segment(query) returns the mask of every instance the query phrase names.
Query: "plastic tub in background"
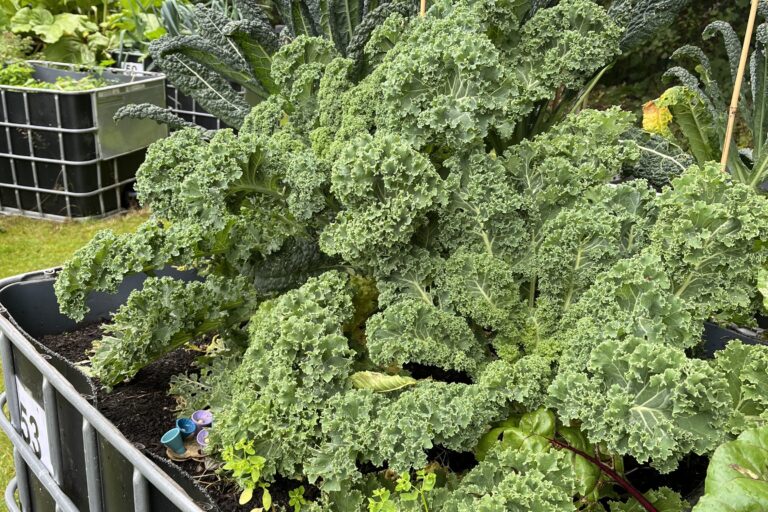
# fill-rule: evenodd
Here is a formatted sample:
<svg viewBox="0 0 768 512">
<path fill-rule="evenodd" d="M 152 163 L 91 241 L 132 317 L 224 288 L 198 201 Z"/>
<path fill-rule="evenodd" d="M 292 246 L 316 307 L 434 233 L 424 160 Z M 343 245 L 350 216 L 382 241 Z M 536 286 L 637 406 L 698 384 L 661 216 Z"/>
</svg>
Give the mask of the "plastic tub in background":
<svg viewBox="0 0 768 512">
<path fill-rule="evenodd" d="M 125 187 L 134 181 L 136 171 L 144 159 L 145 148 L 153 142 L 167 135 L 167 128 L 150 120 L 127 119 L 117 123 L 112 119 L 117 109 L 126 104 L 148 102 L 165 106 L 165 78 L 162 74 L 108 68 L 100 71 L 110 85 L 85 91 L 56 91 L 34 88 L 0 85 L 0 212 L 58 219 L 69 218 L 101 217 L 120 212 L 129 206 Z M 34 78 L 50 82 L 61 76 L 80 78 L 90 74 L 73 65 L 36 61 L 29 61 L 35 68 Z"/>
</svg>

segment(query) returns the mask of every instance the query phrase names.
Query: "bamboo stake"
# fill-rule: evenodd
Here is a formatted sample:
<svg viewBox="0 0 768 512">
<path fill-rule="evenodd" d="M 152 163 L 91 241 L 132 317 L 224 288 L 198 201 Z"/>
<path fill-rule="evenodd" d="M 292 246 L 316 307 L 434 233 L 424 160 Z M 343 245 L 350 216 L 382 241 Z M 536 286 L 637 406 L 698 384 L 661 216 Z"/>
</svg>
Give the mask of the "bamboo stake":
<svg viewBox="0 0 768 512">
<path fill-rule="evenodd" d="M 741 89 L 746 66 L 758 8 L 759 0 L 752 0 L 751 4 L 751 8 L 749 16 L 737 73 L 728 114 L 728 122 L 725 137 L 721 162 L 721 170 L 725 173 L 729 155 L 740 94 Z"/>
<path fill-rule="evenodd" d="M 426 0 L 421 0 L 420 5 L 420 15 L 421 17 L 425 17 L 426 11 Z"/>
</svg>

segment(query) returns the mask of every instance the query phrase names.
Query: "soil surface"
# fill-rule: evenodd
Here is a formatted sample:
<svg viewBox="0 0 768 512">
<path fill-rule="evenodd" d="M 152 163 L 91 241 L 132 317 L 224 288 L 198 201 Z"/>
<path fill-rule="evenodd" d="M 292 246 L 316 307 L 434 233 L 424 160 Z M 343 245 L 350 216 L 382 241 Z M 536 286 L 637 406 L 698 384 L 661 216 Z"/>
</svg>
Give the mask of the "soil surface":
<svg viewBox="0 0 768 512">
<path fill-rule="evenodd" d="M 143 369 L 129 382 L 117 386 L 108 394 L 94 378 L 97 389 L 96 407 L 107 418 L 138 448 L 167 460 L 165 447 L 160 442 L 161 435 L 174 426 L 177 418 L 175 399 L 167 394 L 171 377 L 176 374 L 189 372 L 193 367 L 193 362 L 200 353 L 182 348 L 175 351 Z M 240 491 L 234 483 L 220 478 L 215 472 L 215 462 L 207 459 L 204 461 L 191 460 L 182 462 L 172 462 L 190 475 L 190 479 L 196 482 L 209 493 L 222 512 L 249 512 L 261 503 L 261 491 L 257 491 L 252 502 L 244 506 L 238 504 Z M 40 342 L 72 363 L 77 364 L 86 362 L 91 354 L 92 343 L 102 337 L 101 324 L 90 324 L 77 330 L 43 337 Z M 274 503 L 288 509 L 288 491 L 297 487 L 300 483 L 290 480 L 278 480 L 270 485 L 269 489 Z M 317 497 L 317 490 L 305 482 L 305 498 Z"/>
</svg>

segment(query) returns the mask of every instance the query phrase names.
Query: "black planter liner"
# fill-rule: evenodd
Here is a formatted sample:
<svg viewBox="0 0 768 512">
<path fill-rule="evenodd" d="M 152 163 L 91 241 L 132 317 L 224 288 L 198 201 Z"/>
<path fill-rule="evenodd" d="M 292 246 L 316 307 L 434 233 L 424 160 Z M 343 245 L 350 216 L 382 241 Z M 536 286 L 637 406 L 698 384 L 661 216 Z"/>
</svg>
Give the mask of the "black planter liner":
<svg viewBox="0 0 768 512">
<path fill-rule="evenodd" d="M 146 146 L 167 133 L 165 128 L 146 120 L 128 120 L 116 125 L 110 116 L 123 104 L 141 101 L 162 101 L 163 76 L 154 74 L 143 74 L 138 77 L 122 70 L 110 70 L 105 76 L 111 85 L 83 92 L 57 91 L 0 86 L 0 211 L 46 217 L 75 218 L 104 216 L 124 210 L 129 206 L 125 191 L 143 160 Z M 35 63 L 35 78 L 52 83 L 58 76 L 85 77 L 88 73 L 59 68 L 59 64 Z"/>
<path fill-rule="evenodd" d="M 0 289 L 0 313 L 11 320 L 50 364 L 68 380 L 92 405 L 96 406 L 94 383 L 72 363 L 38 342 L 36 338 L 76 329 L 79 325 L 105 320 L 124 302 L 131 291 L 141 286 L 146 276 L 134 275 L 125 280 L 116 294 L 93 293 L 89 300 L 90 312 L 81 324 L 77 324 L 60 313 L 54 292 L 52 274 L 39 273 L 29 275 L 27 280 L 14 283 Z M 61 447 L 62 477 L 59 486 L 81 511 L 89 511 L 88 492 L 86 482 L 86 460 L 82 433 L 83 415 L 63 397 L 56 392 L 59 443 Z M 108 512 L 131 512 L 135 511 L 133 484 L 134 467 L 114 445 L 97 433 L 101 487 L 102 509 Z M 219 510 L 210 496 L 186 473 L 177 466 L 143 451 L 158 465 L 204 510 Z M 12 355 L 15 374 L 39 404 L 43 404 L 42 387 L 44 375 L 12 344 Z M 32 471 L 26 470 L 31 508 L 36 512 L 54 512 L 56 503 Z M 148 487 L 150 512 L 182 512 L 150 483 Z M 158 274 L 190 279 L 195 279 L 188 273 L 168 270 Z"/>
</svg>

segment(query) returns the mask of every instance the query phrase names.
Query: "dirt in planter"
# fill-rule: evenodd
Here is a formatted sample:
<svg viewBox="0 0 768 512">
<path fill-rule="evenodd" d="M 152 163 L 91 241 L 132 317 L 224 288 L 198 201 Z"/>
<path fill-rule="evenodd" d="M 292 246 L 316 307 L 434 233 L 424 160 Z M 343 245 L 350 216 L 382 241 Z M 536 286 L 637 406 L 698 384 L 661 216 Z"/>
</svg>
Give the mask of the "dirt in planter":
<svg viewBox="0 0 768 512">
<path fill-rule="evenodd" d="M 108 394 L 96 380 L 97 392 L 97 409 L 115 425 L 137 447 L 167 460 L 165 447 L 159 442 L 163 433 L 174 426 L 177 418 L 175 399 L 167 394 L 171 377 L 176 374 L 188 372 L 199 353 L 182 347 L 141 370 L 130 382 L 118 385 Z M 204 462 L 191 460 L 182 462 L 172 462 L 189 474 L 211 495 L 222 512 L 248 512 L 260 504 L 261 492 L 257 491 L 254 495 L 260 499 L 243 506 L 238 505 L 240 490 L 232 482 L 221 480 Z M 93 342 L 102 336 L 101 324 L 90 324 L 77 330 L 43 337 L 40 342 L 72 363 L 83 363 L 90 356 Z M 269 485 L 274 504 L 288 508 L 288 491 L 302 485 L 293 480 L 279 479 Z M 315 499 L 319 494 L 318 489 L 304 483 L 306 499 Z"/>
</svg>

